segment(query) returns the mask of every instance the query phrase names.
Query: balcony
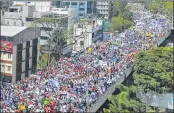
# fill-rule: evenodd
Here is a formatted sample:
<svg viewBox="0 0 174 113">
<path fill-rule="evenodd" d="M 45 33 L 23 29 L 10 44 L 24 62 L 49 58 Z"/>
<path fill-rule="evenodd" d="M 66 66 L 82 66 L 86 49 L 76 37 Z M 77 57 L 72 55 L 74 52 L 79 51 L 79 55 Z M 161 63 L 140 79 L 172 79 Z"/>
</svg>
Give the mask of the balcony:
<svg viewBox="0 0 174 113">
<path fill-rule="evenodd" d="M 85 6 L 83 5 L 79 5 L 79 8 L 85 8 Z"/>
<path fill-rule="evenodd" d="M 100 9 L 106 9 L 106 10 L 110 7 L 106 6 L 99 5 L 95 8 Z"/>
<path fill-rule="evenodd" d="M 97 5 L 109 5 L 109 3 L 107 2 L 97 2 Z"/>
<path fill-rule="evenodd" d="M 5 12 L 5 15 L 4 13 L 5 18 L 22 18 L 22 13 L 14 12 Z"/>
<path fill-rule="evenodd" d="M 109 14 L 108 11 L 99 11 L 99 14 L 103 14 L 108 15 Z"/>
</svg>

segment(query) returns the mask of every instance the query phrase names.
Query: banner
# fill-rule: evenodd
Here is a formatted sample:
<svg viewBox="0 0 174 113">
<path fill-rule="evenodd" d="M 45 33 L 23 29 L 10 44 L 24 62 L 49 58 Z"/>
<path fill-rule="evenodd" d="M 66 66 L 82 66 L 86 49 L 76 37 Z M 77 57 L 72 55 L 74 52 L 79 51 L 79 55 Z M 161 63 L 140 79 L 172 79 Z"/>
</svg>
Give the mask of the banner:
<svg viewBox="0 0 174 113">
<path fill-rule="evenodd" d="M 13 42 L 5 41 L 0 41 L 0 51 L 3 52 L 11 52 L 12 54 L 13 50 Z"/>
</svg>

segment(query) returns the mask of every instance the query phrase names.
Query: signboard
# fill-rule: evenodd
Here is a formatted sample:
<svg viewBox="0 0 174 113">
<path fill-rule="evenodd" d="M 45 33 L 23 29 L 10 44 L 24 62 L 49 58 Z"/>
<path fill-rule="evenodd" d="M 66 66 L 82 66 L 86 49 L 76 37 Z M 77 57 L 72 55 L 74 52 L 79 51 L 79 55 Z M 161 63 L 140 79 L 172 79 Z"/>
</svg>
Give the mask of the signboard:
<svg viewBox="0 0 174 113">
<path fill-rule="evenodd" d="M 12 54 L 13 50 L 13 42 L 5 41 L 0 41 L 0 51 L 3 52 L 11 52 Z"/>
</svg>

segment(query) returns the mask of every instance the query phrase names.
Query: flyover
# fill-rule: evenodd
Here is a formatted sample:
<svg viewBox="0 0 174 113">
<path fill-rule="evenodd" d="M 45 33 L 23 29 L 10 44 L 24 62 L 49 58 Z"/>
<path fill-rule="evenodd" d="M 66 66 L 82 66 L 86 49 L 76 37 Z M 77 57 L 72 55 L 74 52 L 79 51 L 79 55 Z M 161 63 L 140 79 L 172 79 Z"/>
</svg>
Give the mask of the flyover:
<svg viewBox="0 0 174 113">
<path fill-rule="evenodd" d="M 113 94 L 115 90 L 115 85 L 120 84 L 133 72 L 133 64 L 129 64 L 131 65 L 125 70 L 124 69 L 125 75 L 126 76 L 121 76 L 116 82 L 116 83 L 111 85 L 105 93 L 99 98 L 98 99 L 96 102 L 89 107 L 89 111 L 87 112 L 97 112 L 100 107 L 104 104 L 107 99 L 109 95 Z M 157 45 L 153 45 L 155 46 L 159 46 L 170 36 L 171 32 L 170 30 L 164 37 L 159 39 Z M 122 69 L 121 71 L 123 71 Z"/>
</svg>

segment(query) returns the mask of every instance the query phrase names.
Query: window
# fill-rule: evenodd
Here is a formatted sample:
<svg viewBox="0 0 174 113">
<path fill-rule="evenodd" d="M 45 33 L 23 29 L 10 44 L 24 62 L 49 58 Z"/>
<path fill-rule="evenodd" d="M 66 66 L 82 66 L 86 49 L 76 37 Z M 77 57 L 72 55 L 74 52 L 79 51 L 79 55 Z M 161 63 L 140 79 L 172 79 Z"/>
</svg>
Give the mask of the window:
<svg viewBox="0 0 174 113">
<path fill-rule="evenodd" d="M 48 37 L 42 36 L 39 38 L 43 40 L 48 40 Z"/>
<path fill-rule="evenodd" d="M 80 13 L 79 16 L 83 16 L 84 15 Z"/>
<path fill-rule="evenodd" d="M 26 58 L 27 60 L 30 56 L 29 48 L 27 48 L 26 51 Z"/>
<path fill-rule="evenodd" d="M 80 5 L 84 5 L 84 3 L 80 3 Z"/>
<path fill-rule="evenodd" d="M 37 45 L 38 43 L 38 39 L 36 38 L 37 39 L 33 39 L 33 45 Z"/>
<path fill-rule="evenodd" d="M 84 46 L 84 41 L 80 41 L 80 46 Z"/>
<path fill-rule="evenodd" d="M 77 2 L 72 2 L 71 5 L 77 5 Z"/>
<path fill-rule="evenodd" d="M 82 8 L 79 8 L 80 11 L 84 11 L 86 9 Z"/>
<path fill-rule="evenodd" d="M 8 59 L 11 59 L 11 55 L 12 54 L 8 53 Z"/>
<path fill-rule="evenodd" d="M 27 41 L 26 44 L 26 48 L 30 47 L 30 41 Z"/>
<path fill-rule="evenodd" d="M 14 26 L 16 26 L 16 21 L 14 21 Z"/>
<path fill-rule="evenodd" d="M 1 69 L 2 72 L 5 71 L 5 66 L 4 65 L 0 65 L 2 66 L 2 71 Z"/>
<path fill-rule="evenodd" d="M 23 48 L 23 44 L 18 44 L 17 47 L 18 51 L 21 51 Z"/>
<path fill-rule="evenodd" d="M 21 75 L 17 75 L 16 78 L 16 82 L 20 80 L 21 80 Z"/>
<path fill-rule="evenodd" d="M 4 11 L 2 11 L 2 15 L 4 16 Z"/>
<path fill-rule="evenodd" d="M 9 21 L 7 21 L 7 25 L 9 25 Z"/>
<path fill-rule="evenodd" d="M 26 18 L 26 21 L 30 22 L 28 21 L 34 21 L 34 18 Z"/>
<path fill-rule="evenodd" d="M 11 66 L 8 66 L 7 71 L 11 71 Z"/>
</svg>

